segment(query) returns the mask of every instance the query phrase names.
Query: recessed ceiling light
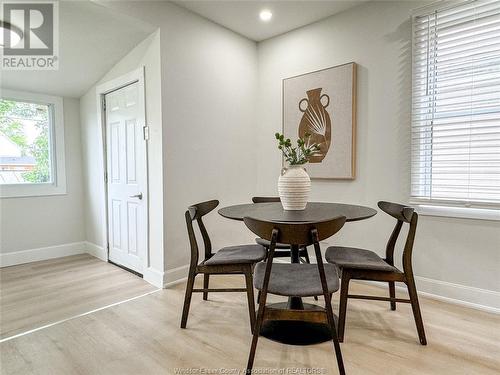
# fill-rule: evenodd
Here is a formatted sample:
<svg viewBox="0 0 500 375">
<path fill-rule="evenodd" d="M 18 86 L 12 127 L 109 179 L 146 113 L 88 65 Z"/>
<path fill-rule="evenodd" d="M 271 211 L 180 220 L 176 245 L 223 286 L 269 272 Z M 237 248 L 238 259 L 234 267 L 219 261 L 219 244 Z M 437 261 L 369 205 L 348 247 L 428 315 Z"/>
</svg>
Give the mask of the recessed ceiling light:
<svg viewBox="0 0 500 375">
<path fill-rule="evenodd" d="M 9 47 L 12 47 L 16 45 L 22 39 L 23 35 L 22 31 L 17 26 L 13 25 L 8 22 L 0 20 L 0 47 L 4 47 L 7 41 L 5 39 L 4 41 L 4 36 L 9 36 L 10 40 Z"/>
<path fill-rule="evenodd" d="M 272 13 L 270 10 L 265 9 L 260 12 L 259 16 L 262 21 L 266 22 L 271 20 L 273 14 Z"/>
</svg>

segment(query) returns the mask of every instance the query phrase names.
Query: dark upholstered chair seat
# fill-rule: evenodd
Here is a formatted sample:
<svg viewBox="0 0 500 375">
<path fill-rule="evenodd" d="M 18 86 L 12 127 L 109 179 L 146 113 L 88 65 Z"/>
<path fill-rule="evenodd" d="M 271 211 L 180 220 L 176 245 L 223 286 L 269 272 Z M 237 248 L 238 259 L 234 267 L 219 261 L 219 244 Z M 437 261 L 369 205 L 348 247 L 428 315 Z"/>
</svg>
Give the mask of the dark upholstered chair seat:
<svg viewBox="0 0 500 375">
<path fill-rule="evenodd" d="M 186 328 L 193 293 L 203 293 L 203 300 L 208 300 L 209 293 L 216 292 L 241 292 L 246 291 L 248 303 L 248 308 L 250 319 L 250 325 L 252 332 L 255 325 L 255 309 L 253 279 L 253 269 L 255 263 L 265 258 L 267 252 L 261 245 L 246 245 L 222 248 L 218 253 L 212 253 L 212 245 L 208 231 L 203 221 L 203 217 L 213 211 L 219 204 L 219 200 L 212 200 L 190 205 L 185 213 L 185 217 L 191 251 L 191 257 L 180 327 Z M 246 288 L 210 288 L 210 276 L 225 273 L 244 276 Z M 196 221 L 203 241 L 203 261 L 199 262 L 200 252 L 194 225 Z M 203 275 L 203 288 L 194 288 L 196 275 Z"/>
<path fill-rule="evenodd" d="M 241 264 L 256 263 L 262 261 L 266 256 L 266 251 L 264 247 L 260 245 L 241 245 L 237 246 L 226 247 L 221 249 L 210 258 L 204 262 L 204 265 L 211 265 L 234 264 Z"/>
<path fill-rule="evenodd" d="M 392 266 L 386 262 L 379 256 L 375 252 L 368 250 L 358 248 L 331 246 L 326 251 L 325 258 L 329 263 L 333 263 L 342 268 L 360 269 L 393 272 L 400 272 L 396 267 Z"/>
<path fill-rule="evenodd" d="M 320 279 L 318 267 L 316 264 L 290 264 L 276 263 L 272 266 L 268 289 L 268 293 L 285 296 L 293 296 L 302 297 L 323 295 L 322 285 Z M 331 264 L 324 264 L 324 268 L 326 276 L 329 293 L 335 293 L 339 288 L 339 277 L 335 266 Z M 257 289 L 262 290 L 266 266 L 265 262 L 256 264 L 254 275 L 254 284 Z"/>
<path fill-rule="evenodd" d="M 417 227 L 418 215 L 414 208 L 401 204 L 384 201 L 378 201 L 378 207 L 384 212 L 397 220 L 387 243 L 384 258 L 380 257 L 377 253 L 364 249 L 336 246 L 327 248 L 325 256 L 327 261 L 336 265 L 341 269 L 341 284 L 338 325 L 339 335 L 339 341 L 343 341 L 346 320 L 347 302 L 349 298 L 385 301 L 389 302 L 391 310 L 396 310 L 396 303 L 410 303 L 416 324 L 420 342 L 423 346 L 427 344 L 423 322 L 418 300 L 414 277 L 411 266 L 413 246 Z M 389 291 L 389 297 L 384 297 L 369 295 L 349 295 L 349 284 L 351 280 L 369 280 L 388 283 Z M 395 248 L 402 228 L 408 224 L 408 230 L 402 256 L 402 262 L 405 266 L 402 271 L 393 266 Z M 408 289 L 409 299 L 396 298 L 395 282 L 404 282 Z"/>
<path fill-rule="evenodd" d="M 256 238 L 256 243 L 265 247 L 268 248 L 270 247 L 270 241 L 260 238 Z M 290 246 L 289 244 L 277 243 L 276 245 L 276 249 L 286 249 L 290 250 Z"/>
</svg>

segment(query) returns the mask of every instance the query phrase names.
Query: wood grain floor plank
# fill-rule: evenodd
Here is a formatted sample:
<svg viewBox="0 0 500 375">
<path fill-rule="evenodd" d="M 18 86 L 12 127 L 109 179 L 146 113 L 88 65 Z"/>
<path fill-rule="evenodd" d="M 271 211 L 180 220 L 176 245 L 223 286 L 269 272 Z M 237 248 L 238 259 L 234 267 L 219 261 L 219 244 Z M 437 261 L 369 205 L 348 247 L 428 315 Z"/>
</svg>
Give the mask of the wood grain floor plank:
<svg viewBox="0 0 500 375">
<path fill-rule="evenodd" d="M 202 301 L 201 294 L 194 294 L 187 329 L 179 329 L 185 283 L 171 288 L 50 327 L 0 344 L 2 374 L 175 374 L 180 369 L 242 369 L 246 362 L 251 338 L 244 294 L 209 294 L 209 301 Z M 348 374 L 414 375 L 473 374 L 498 375 L 500 367 L 500 316 L 424 298 L 420 298 L 429 344 L 425 348 L 419 344 L 410 306 L 399 303 L 397 311 L 390 311 L 388 303 L 369 301 L 349 301 L 345 343 L 341 345 Z M 330 343 L 307 346 L 285 346 L 261 337 L 257 350 L 255 368 L 323 368 L 325 374 L 337 374 L 334 354 Z M 244 286 L 244 278 L 231 276 L 211 277 L 211 287 Z M 355 293 L 381 293 L 380 289 L 369 285 L 353 282 L 352 289 Z M 334 307 L 338 308 L 337 295 L 334 299 Z M 282 301 L 277 296 L 270 301 Z"/>
<path fill-rule="evenodd" d="M 246 362 L 251 338 L 244 294 L 209 294 L 209 301 L 202 301 L 201 294 L 194 294 L 187 330 L 179 329 L 185 283 L 174 287 L 83 316 L 7 341 L 0 344 L 0 372 L 5 375 L 30 374 L 85 374 L 175 374 L 187 369 L 213 369 L 242 370 Z M 500 367 L 500 316 L 421 297 L 421 305 L 429 344 L 425 347 L 419 344 L 410 306 L 399 303 L 397 311 L 390 311 L 388 303 L 372 301 L 349 301 L 345 342 L 341 345 L 348 374 L 412 375 L 431 374 L 498 374 Z M 142 290 L 137 284 L 135 276 L 106 268 L 99 271 L 101 264 L 94 264 L 94 260 L 79 257 L 54 261 L 53 268 L 70 278 L 65 285 L 64 277 L 50 274 L 50 262 L 2 275 L 2 280 L 6 279 L 8 287 L 5 294 L 8 304 L 5 308 L 8 314 L 14 314 L 17 309 L 27 309 L 31 314 L 38 311 L 30 305 L 43 304 L 43 298 L 37 298 L 37 292 L 22 289 L 40 283 L 48 301 L 38 310 L 50 318 L 71 313 L 65 300 L 81 309 L 83 305 L 63 293 L 58 298 L 57 289 L 70 285 L 69 290 L 78 292 L 98 304 L 104 302 L 111 292 L 121 297 L 131 290 L 135 293 Z M 337 374 L 334 354 L 330 343 L 307 346 L 287 346 L 260 338 L 254 368 L 275 369 L 284 368 L 323 369 L 324 374 Z M 211 277 L 211 287 L 245 286 L 243 278 L 232 276 Z M 387 293 L 378 287 L 352 282 L 353 293 Z M 72 282 L 77 275 L 95 291 L 90 293 L 77 282 Z M 338 296 L 334 296 L 334 308 L 338 308 Z M 271 297 L 270 302 L 283 301 L 278 297 Z M 25 324 L 29 324 L 29 314 L 24 314 Z M 20 324 L 18 320 L 13 319 L 11 325 Z"/>
<path fill-rule="evenodd" d="M 149 292 L 156 289 L 141 278 L 115 266 L 86 254 L 82 254 L 44 261 L 9 267 L 0 269 L 0 338 L 8 337 L 77 315 Z"/>
</svg>

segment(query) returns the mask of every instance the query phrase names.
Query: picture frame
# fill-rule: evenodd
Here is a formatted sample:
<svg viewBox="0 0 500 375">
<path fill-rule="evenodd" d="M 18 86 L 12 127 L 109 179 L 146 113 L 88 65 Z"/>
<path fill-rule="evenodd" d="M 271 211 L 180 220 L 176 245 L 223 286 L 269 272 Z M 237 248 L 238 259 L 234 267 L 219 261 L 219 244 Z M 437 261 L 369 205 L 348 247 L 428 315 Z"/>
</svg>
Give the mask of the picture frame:
<svg viewBox="0 0 500 375">
<path fill-rule="evenodd" d="M 320 145 L 320 152 L 312 156 L 306 167 L 307 171 L 312 179 L 337 179 L 352 180 L 356 178 L 356 127 L 357 63 L 348 63 L 306 73 L 283 79 L 282 84 L 282 130 L 285 137 L 294 141 L 298 138 L 304 138 L 309 134 L 308 139 L 310 143 L 316 143 Z"/>
</svg>

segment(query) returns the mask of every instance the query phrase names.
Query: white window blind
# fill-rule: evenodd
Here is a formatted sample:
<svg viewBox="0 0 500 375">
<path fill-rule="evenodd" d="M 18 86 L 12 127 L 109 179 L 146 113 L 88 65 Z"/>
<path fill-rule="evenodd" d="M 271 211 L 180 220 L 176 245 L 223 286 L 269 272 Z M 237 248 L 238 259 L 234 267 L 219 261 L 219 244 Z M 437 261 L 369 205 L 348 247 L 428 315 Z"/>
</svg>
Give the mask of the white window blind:
<svg viewBox="0 0 500 375">
<path fill-rule="evenodd" d="M 461 206 L 500 206 L 500 0 L 480 0 L 455 3 L 440 8 L 428 9 L 413 17 L 413 53 L 411 179 L 412 201 Z"/>
</svg>

